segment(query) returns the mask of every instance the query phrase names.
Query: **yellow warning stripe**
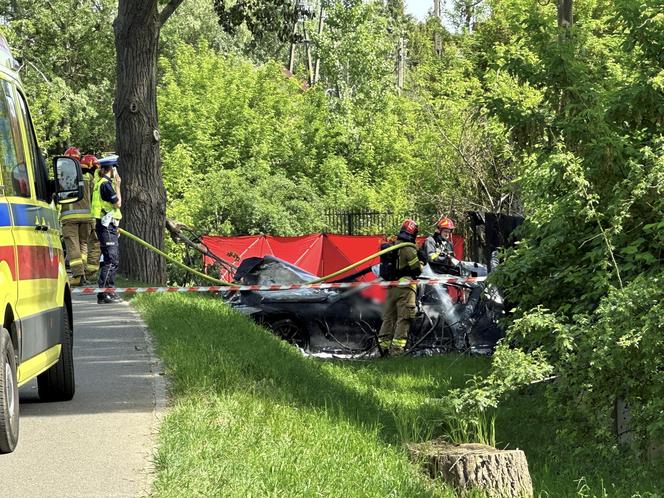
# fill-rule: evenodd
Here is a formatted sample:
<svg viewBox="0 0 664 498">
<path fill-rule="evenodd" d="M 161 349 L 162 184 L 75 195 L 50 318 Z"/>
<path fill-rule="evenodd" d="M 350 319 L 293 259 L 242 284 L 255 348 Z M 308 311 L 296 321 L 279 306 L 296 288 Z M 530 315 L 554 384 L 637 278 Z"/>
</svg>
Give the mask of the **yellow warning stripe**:
<svg viewBox="0 0 664 498">
<path fill-rule="evenodd" d="M 60 357 L 61 349 L 61 343 L 54 346 L 43 352 L 38 354 L 31 358 L 22 362 L 18 367 L 17 371 L 18 377 L 18 386 L 20 387 L 38 375 L 47 370 L 56 363 Z"/>
<path fill-rule="evenodd" d="M 52 247 L 57 250 L 62 250 L 60 238 L 56 233 L 47 234 L 46 232 L 36 230 L 32 228 L 14 228 L 13 233 L 14 237 L 13 239 L 16 245 Z"/>
</svg>

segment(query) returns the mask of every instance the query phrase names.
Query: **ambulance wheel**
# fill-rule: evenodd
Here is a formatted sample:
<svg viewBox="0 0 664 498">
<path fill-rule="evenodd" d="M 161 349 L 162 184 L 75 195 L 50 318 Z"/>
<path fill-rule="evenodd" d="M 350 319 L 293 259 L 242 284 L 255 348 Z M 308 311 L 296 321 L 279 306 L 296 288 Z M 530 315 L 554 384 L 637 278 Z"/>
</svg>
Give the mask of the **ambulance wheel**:
<svg viewBox="0 0 664 498">
<path fill-rule="evenodd" d="M 19 403 L 16 362 L 14 348 L 10 336 L 6 329 L 0 328 L 0 354 L 2 358 L 0 364 L 0 453 L 9 453 L 14 450 L 18 441 L 19 429 Z"/>
<path fill-rule="evenodd" d="M 73 332 L 69 320 L 68 314 L 65 309 L 64 326 L 64 338 L 61 347 L 60 358 L 58 362 L 46 371 L 38 376 L 38 388 L 39 396 L 42 401 L 67 401 L 73 398 L 75 391 L 74 366 L 73 355 Z"/>
<path fill-rule="evenodd" d="M 293 319 L 285 318 L 276 321 L 270 324 L 270 327 L 273 332 L 282 339 L 301 348 L 306 348 L 308 345 L 308 338 L 305 331 L 301 325 Z"/>
</svg>

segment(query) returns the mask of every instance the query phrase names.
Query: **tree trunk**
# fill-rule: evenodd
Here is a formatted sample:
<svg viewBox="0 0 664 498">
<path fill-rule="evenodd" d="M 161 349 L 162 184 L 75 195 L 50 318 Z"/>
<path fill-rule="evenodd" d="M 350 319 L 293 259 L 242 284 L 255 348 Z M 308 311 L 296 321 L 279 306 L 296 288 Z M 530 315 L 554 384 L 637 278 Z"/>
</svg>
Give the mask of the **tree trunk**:
<svg viewBox="0 0 664 498">
<path fill-rule="evenodd" d="M 114 23 L 115 41 L 117 56 L 117 83 L 114 111 L 116 118 L 116 143 L 120 161 L 118 170 L 122 178 L 122 199 L 123 225 L 125 229 L 162 250 L 165 218 L 166 194 L 162 178 L 156 103 L 156 68 L 160 21 L 156 0 L 119 0 L 118 13 Z M 165 260 L 133 242 L 121 237 L 121 251 L 120 270 L 131 278 L 150 283 L 163 283 L 166 279 Z"/>
<path fill-rule="evenodd" d="M 562 28 L 568 28 L 572 27 L 573 23 L 573 0 L 558 0 L 557 9 L 558 7 L 558 26 Z"/>
<path fill-rule="evenodd" d="M 314 69 L 312 60 L 311 47 L 311 40 L 307 37 L 306 24 L 304 20 L 302 20 L 302 28 L 305 46 L 305 50 L 307 59 L 308 79 L 309 86 L 313 86 L 314 82 Z"/>
<path fill-rule="evenodd" d="M 491 497 L 533 497 L 532 484 L 525 455 L 522 450 L 499 450 L 490 446 L 479 444 L 452 445 L 447 443 L 432 441 L 424 443 L 411 445 L 409 449 L 414 460 L 424 465 L 432 477 L 442 477 L 445 482 L 453 486 L 462 497 L 479 490 Z"/>
<path fill-rule="evenodd" d="M 434 32 L 433 36 L 434 40 L 434 49 L 439 58 L 442 54 L 442 37 L 440 31 L 442 24 L 442 13 L 441 2 L 444 0 L 434 0 L 434 9 L 433 14 L 437 21 Z"/>
<path fill-rule="evenodd" d="M 405 63 L 406 55 L 405 42 L 405 38 L 401 35 L 399 42 L 397 53 L 397 91 L 400 96 L 404 88 L 405 72 Z"/>
<path fill-rule="evenodd" d="M 321 1 L 319 12 L 319 20 L 317 33 L 318 37 L 318 40 L 320 40 L 322 34 L 324 21 L 323 15 L 324 15 L 323 5 Z M 320 57 L 318 53 L 315 62 L 314 75 L 313 84 L 315 84 L 319 81 L 320 69 Z"/>
</svg>

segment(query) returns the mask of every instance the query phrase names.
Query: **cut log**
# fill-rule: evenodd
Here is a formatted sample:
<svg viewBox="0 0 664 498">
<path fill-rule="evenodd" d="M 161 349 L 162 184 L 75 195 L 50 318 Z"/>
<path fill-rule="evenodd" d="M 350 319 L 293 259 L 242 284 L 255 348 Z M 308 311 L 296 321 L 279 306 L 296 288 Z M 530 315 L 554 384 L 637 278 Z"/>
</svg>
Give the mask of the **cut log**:
<svg viewBox="0 0 664 498">
<path fill-rule="evenodd" d="M 441 477 L 447 483 L 453 486 L 462 497 L 478 489 L 490 497 L 533 497 L 532 483 L 525 454 L 520 450 L 499 450 L 490 446 L 479 444 L 467 444 L 455 445 L 439 441 L 432 441 L 408 446 L 414 461 L 423 464 L 433 478 Z"/>
</svg>

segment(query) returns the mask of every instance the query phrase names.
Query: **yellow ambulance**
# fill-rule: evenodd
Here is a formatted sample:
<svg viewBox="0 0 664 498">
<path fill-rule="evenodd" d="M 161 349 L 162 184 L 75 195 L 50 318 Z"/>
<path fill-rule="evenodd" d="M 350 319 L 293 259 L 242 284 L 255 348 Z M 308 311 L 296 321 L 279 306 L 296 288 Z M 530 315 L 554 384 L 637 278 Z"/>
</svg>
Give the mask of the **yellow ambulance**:
<svg viewBox="0 0 664 498">
<path fill-rule="evenodd" d="M 0 37 L 0 309 L 2 321 L 0 331 L 0 453 L 9 453 L 16 447 L 19 431 L 19 405 L 18 388 L 36 377 L 40 399 L 44 401 L 63 401 L 72 399 L 75 391 L 73 353 L 72 305 L 61 240 L 56 203 L 75 202 L 83 197 L 83 183 L 80 165 L 70 157 L 55 157 L 53 163 L 55 181 L 51 180 L 38 146 L 25 97 L 17 72 L 18 65 L 12 55 L 5 39 Z"/>
</svg>

